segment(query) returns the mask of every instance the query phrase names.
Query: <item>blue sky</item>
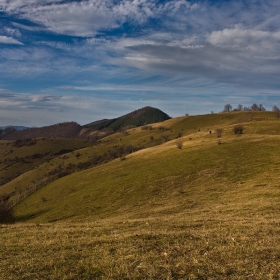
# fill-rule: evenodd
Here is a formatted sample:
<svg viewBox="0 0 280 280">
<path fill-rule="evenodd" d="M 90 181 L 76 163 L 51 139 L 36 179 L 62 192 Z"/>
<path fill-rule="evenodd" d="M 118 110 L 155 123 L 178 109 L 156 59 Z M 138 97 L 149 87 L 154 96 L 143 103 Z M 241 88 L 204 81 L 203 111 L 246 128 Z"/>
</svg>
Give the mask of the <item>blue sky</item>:
<svg viewBox="0 0 280 280">
<path fill-rule="evenodd" d="M 229 0 L 225 1 L 145 0 L 82 0 L 78 1 L 48 0 L 0 0 L 0 126 L 9 125 L 41 126 L 67 121 L 76 121 L 82 125 L 100 119 L 117 117 L 145 106 L 157 107 L 173 117 L 181 116 L 187 113 L 194 115 L 222 111 L 225 104 L 229 103 L 235 108 L 239 104 L 249 106 L 255 103 L 262 104 L 269 111 L 275 105 L 280 107 L 280 0 Z"/>
</svg>

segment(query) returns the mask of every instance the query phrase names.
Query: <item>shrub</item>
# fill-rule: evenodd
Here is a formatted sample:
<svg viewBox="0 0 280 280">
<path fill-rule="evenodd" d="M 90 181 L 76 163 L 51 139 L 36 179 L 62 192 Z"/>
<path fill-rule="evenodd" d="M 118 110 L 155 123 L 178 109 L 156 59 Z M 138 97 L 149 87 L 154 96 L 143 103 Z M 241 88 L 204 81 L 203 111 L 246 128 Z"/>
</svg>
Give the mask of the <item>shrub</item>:
<svg viewBox="0 0 280 280">
<path fill-rule="evenodd" d="M 153 127 L 150 125 L 144 125 L 140 128 L 143 130 L 153 130 Z"/>
<path fill-rule="evenodd" d="M 237 125 L 235 126 L 234 126 L 233 130 L 234 134 L 238 135 L 236 134 L 242 134 L 244 129 L 245 128 L 241 125 Z"/>
<path fill-rule="evenodd" d="M 176 138 L 181 138 L 183 134 L 181 133 L 183 132 L 180 132 L 178 133 Z"/>
<path fill-rule="evenodd" d="M 168 142 L 169 140 L 170 134 L 168 133 L 162 133 L 161 136 L 161 138 L 165 140 L 165 142 Z"/>
<path fill-rule="evenodd" d="M 176 140 L 176 145 L 178 149 L 182 149 L 183 145 L 183 141 L 179 140 L 177 142 Z"/>
<path fill-rule="evenodd" d="M 220 138 L 222 135 L 223 129 L 219 128 L 217 128 L 215 132 L 216 132 L 217 137 Z"/>
<path fill-rule="evenodd" d="M 123 154 L 120 158 L 121 162 L 122 161 L 126 160 L 126 156 L 124 155 Z"/>
<path fill-rule="evenodd" d="M 160 126 L 159 125 L 158 130 L 163 131 L 167 130 L 168 129 L 164 126 Z"/>
</svg>

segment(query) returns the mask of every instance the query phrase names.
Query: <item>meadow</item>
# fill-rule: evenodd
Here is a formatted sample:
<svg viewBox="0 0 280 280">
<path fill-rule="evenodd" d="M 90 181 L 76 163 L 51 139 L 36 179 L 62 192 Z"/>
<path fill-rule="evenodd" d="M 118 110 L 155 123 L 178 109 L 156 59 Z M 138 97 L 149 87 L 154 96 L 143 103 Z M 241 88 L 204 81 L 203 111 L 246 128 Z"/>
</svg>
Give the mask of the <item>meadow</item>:
<svg viewBox="0 0 280 280">
<path fill-rule="evenodd" d="M 170 135 L 170 140 L 158 145 L 148 147 L 100 165 L 62 177 L 40 188 L 13 208 L 11 224 L 0 224 L 0 279 L 280 279 L 280 182 L 280 121 L 270 112 L 254 113 L 236 113 L 176 118 L 154 126 L 165 126 Z M 147 143 L 151 136 L 160 137 L 158 130 L 144 131 L 138 128 L 130 130 L 128 136 L 112 135 L 103 140 L 103 146 L 115 144 L 114 140 L 130 143 Z M 242 135 L 235 135 L 232 128 L 238 123 L 245 127 Z M 220 138 L 215 132 L 218 127 L 223 130 Z M 178 149 L 178 140 L 183 145 Z M 177 138 L 179 131 L 183 136 Z"/>
</svg>

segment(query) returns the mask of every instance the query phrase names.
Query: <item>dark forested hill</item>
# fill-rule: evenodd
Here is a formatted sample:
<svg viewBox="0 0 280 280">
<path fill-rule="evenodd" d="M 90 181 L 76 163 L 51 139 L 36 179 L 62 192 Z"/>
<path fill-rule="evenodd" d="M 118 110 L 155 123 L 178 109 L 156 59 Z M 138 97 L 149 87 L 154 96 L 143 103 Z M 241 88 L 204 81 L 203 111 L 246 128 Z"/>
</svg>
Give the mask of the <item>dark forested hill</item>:
<svg viewBox="0 0 280 280">
<path fill-rule="evenodd" d="M 164 121 L 170 119 L 170 118 L 167 114 L 156 108 L 151 107 L 147 106 L 147 107 L 142 108 L 125 115 L 118 118 L 107 120 L 91 123 L 86 125 L 86 127 L 89 127 L 95 130 L 110 129 L 114 130 L 115 131 L 126 128 L 127 127 L 135 127 Z"/>
</svg>

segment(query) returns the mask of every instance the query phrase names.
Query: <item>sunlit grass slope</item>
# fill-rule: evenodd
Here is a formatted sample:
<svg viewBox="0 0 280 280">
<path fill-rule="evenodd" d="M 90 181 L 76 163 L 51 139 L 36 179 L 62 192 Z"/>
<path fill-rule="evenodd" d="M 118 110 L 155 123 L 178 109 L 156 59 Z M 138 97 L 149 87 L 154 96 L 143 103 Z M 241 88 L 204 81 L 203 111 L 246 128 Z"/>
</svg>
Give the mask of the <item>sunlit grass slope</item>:
<svg viewBox="0 0 280 280">
<path fill-rule="evenodd" d="M 0 144 L 0 151 L 2 154 L 2 160 L 0 163 L 2 180 L 17 178 L 11 181 L 0 188 L 0 194 L 11 194 L 11 201 L 17 201 L 21 195 L 20 193 L 30 193 L 35 186 L 40 186 L 45 183 L 58 177 L 49 174 L 66 174 L 111 160 L 112 156 L 122 149 L 127 150 L 131 152 L 153 146 L 159 145 L 168 140 L 176 139 L 180 136 L 201 138 L 202 133 L 209 134 L 210 131 L 214 133 L 216 128 L 222 128 L 224 136 L 232 134 L 232 127 L 238 123 L 242 123 L 245 127 L 245 134 L 279 134 L 279 121 L 272 112 L 232 112 L 234 113 L 215 114 L 176 118 L 160 123 L 155 124 L 146 129 L 142 127 L 132 129 L 111 135 L 94 144 L 80 140 L 68 139 L 38 139 L 32 140 L 33 146 L 28 143 L 19 147 L 15 146 L 15 142 L 9 142 L 5 141 Z M 64 153 L 68 150 L 76 150 L 80 148 L 84 148 L 76 152 Z M 60 151 L 63 151 L 63 156 L 58 155 Z M 92 147 L 85 148 L 87 145 Z"/>
<path fill-rule="evenodd" d="M 66 139 L 44 138 L 40 138 L 36 139 L 30 139 L 14 141 L 10 141 L 0 140 L 0 186 L 18 176 L 34 168 L 52 158 L 58 155 L 67 151 L 71 151 L 83 148 L 92 145 L 93 142 L 76 139 Z M 0 195 L 1 193 L 1 187 L 0 189 Z"/>
<path fill-rule="evenodd" d="M 178 118 L 151 126 L 147 129 L 143 129 L 143 127 L 135 128 L 108 136 L 98 142 L 93 143 L 81 140 L 69 139 L 50 139 L 46 138 L 40 139 L 32 139 L 21 141 L 2 141 L 0 147 L 0 152 L 2 156 L 0 163 L 2 185 L 0 189 L 0 195 L 5 194 L 10 196 L 10 202 L 14 204 L 45 183 L 57 178 L 54 174 L 69 173 L 111 160 L 120 149 L 128 150 L 131 152 L 151 146 L 159 145 L 164 142 L 163 135 L 169 139 L 175 139 L 179 135 L 186 135 L 197 132 L 200 129 L 193 126 L 203 126 L 207 122 L 216 123 L 228 118 L 224 116 L 212 116 L 201 116 L 186 118 Z M 67 150 L 73 150 L 77 152 L 67 152 Z M 92 147 L 84 148 L 88 146 Z"/>
<path fill-rule="evenodd" d="M 206 136 L 190 140 L 184 137 L 184 147 L 180 150 L 175 146 L 176 139 L 158 147 L 154 147 L 131 154 L 124 160 L 118 160 L 87 170 L 64 177 L 42 188 L 14 208 L 14 215 L 16 220 L 25 220 L 37 222 L 47 222 L 66 219 L 78 221 L 85 221 L 117 216 L 122 216 L 126 218 L 135 218 L 170 214 L 184 211 L 189 212 L 213 211 L 219 209 L 225 210 L 234 207 L 239 210 L 233 215 L 238 215 L 254 204 L 254 212 L 261 212 L 270 208 L 272 212 L 280 201 L 278 186 L 279 180 L 280 142 L 280 136 L 273 136 L 247 135 L 226 137 L 219 140 L 223 144 L 218 145 L 216 136 Z"/>
<path fill-rule="evenodd" d="M 120 159 L 66 176 L 44 186 L 13 208 L 14 225 L 4 225 L 0 227 L 1 279 L 222 279 L 280 279 L 280 166 L 280 121 L 271 113 L 265 112 L 256 114 L 246 113 L 210 115 L 201 122 L 198 116 L 174 119 L 154 126 L 167 126 L 172 140 L 157 146 L 147 148 L 128 155 L 125 159 Z M 156 139 L 158 130 L 133 129 L 127 137 L 122 134 L 111 136 L 103 140 L 103 145 L 115 145 L 113 141 L 133 142 L 148 140 L 153 132 Z M 235 135 L 232 130 L 235 125 L 241 123 L 244 127 L 244 135 Z M 219 139 L 215 133 L 216 128 L 224 129 Z M 183 137 L 174 140 L 179 131 L 183 131 Z M 177 148 L 176 141 L 183 141 L 182 149 Z M 135 135 L 141 133 L 140 138 Z"/>
</svg>

